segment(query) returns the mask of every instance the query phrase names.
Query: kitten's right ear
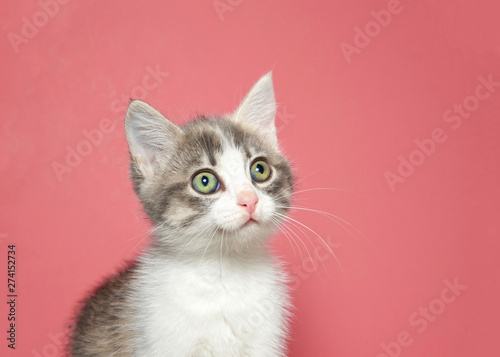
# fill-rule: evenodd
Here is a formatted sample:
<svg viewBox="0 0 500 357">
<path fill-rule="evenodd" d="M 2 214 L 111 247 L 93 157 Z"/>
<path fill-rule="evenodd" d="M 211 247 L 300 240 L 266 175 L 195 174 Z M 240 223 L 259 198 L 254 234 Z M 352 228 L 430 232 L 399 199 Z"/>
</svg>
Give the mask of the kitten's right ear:
<svg viewBox="0 0 500 357">
<path fill-rule="evenodd" d="M 166 160 L 175 142 L 183 133 L 179 127 L 172 123 L 156 110 L 146 103 L 139 100 L 133 100 L 128 107 L 125 119 L 125 129 L 131 155 L 132 163 L 143 177 L 152 177 L 160 164 Z"/>
<path fill-rule="evenodd" d="M 232 117 L 236 122 L 245 122 L 251 125 L 258 127 L 261 131 L 262 136 L 266 137 L 268 142 L 272 143 L 277 149 L 278 145 L 278 142 L 275 125 L 276 105 L 273 86 L 272 76 L 272 72 L 269 72 L 258 80 L 246 96 Z"/>
</svg>

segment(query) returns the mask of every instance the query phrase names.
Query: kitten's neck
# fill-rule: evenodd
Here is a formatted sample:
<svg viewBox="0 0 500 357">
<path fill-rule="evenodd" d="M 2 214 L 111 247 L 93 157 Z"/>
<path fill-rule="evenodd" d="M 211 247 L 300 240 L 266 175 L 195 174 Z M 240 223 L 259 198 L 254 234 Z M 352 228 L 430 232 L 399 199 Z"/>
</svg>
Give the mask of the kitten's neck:
<svg viewBox="0 0 500 357">
<path fill-rule="evenodd" d="M 182 237 L 183 244 L 174 244 L 168 239 L 169 235 L 164 232 L 158 235 L 152 240 L 152 244 L 148 250 L 148 254 L 161 259 L 173 261 L 209 262 L 214 260 L 223 261 L 226 263 L 237 262 L 252 262 L 266 260 L 270 259 L 270 255 L 267 240 L 260 237 L 243 242 L 237 241 L 238 237 L 230 235 L 214 235 L 209 245 L 196 244 L 197 241 L 204 242 L 196 236 Z"/>
<path fill-rule="evenodd" d="M 269 255 L 268 245 L 269 237 L 274 232 L 270 229 L 265 235 L 263 232 L 261 236 L 256 236 L 243 238 L 236 232 L 224 232 L 220 231 L 212 232 L 186 232 L 165 228 L 156 231 L 149 250 L 153 255 L 161 257 L 165 259 L 188 259 L 193 260 L 214 259 L 226 259 L 231 260 L 259 258 Z"/>
</svg>

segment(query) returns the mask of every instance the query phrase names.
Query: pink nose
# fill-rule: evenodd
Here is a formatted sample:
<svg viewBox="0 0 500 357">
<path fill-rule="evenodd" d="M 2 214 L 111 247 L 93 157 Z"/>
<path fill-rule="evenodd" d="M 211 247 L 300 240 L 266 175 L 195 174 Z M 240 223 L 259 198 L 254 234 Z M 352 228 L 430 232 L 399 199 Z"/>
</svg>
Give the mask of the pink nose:
<svg viewBox="0 0 500 357">
<path fill-rule="evenodd" d="M 255 192 L 251 191 L 242 191 L 238 196 L 238 205 L 239 205 L 246 208 L 250 215 L 254 214 L 256 204 L 258 203 L 258 198 Z"/>
</svg>

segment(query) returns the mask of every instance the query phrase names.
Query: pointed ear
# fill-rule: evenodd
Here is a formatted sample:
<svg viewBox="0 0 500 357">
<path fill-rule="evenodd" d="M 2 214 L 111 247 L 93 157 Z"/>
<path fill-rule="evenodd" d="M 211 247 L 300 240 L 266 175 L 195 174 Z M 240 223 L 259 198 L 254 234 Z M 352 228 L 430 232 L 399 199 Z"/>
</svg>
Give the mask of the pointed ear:
<svg viewBox="0 0 500 357">
<path fill-rule="evenodd" d="M 179 136 L 183 135 L 182 130 L 177 126 L 169 121 L 155 109 L 146 103 L 139 100 L 134 100 L 130 104 L 127 110 L 125 121 L 125 127 L 126 135 L 129 146 L 132 162 L 132 169 L 136 172 L 144 177 L 151 177 L 155 171 L 167 158 Z"/>
<path fill-rule="evenodd" d="M 274 146 L 278 146 L 275 124 L 276 106 L 271 71 L 259 79 L 246 96 L 236 111 L 233 115 L 233 120 L 246 123 L 250 125 L 258 127 Z"/>
</svg>

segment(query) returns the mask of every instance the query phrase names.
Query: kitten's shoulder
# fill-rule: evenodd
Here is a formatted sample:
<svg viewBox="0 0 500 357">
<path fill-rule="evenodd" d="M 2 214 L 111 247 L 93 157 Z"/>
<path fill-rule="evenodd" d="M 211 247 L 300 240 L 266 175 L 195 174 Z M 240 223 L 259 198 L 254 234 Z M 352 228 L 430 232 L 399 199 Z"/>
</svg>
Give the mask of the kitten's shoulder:
<svg viewBox="0 0 500 357">
<path fill-rule="evenodd" d="M 73 343 L 71 347 L 73 356 L 83 356 L 106 355 L 118 352 L 122 357 L 132 355 L 131 344 L 131 324 L 129 319 L 133 314 L 131 305 L 128 300 L 130 296 L 132 282 L 137 273 L 137 263 L 131 262 L 115 275 L 105 280 L 81 303 L 73 333 Z"/>
<path fill-rule="evenodd" d="M 86 301 L 97 300 L 112 301 L 116 301 L 115 299 L 120 296 L 124 297 L 127 292 L 129 288 L 129 285 L 136 275 L 138 263 L 136 261 L 132 261 L 127 263 L 114 275 L 103 280 L 101 284 L 96 287 L 90 295 L 90 298 Z"/>
</svg>

